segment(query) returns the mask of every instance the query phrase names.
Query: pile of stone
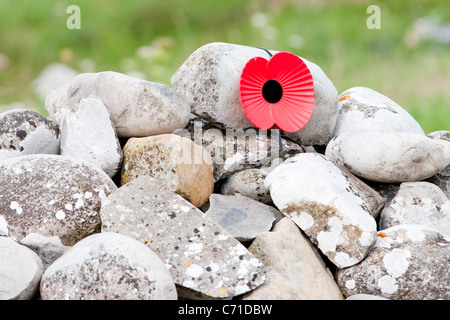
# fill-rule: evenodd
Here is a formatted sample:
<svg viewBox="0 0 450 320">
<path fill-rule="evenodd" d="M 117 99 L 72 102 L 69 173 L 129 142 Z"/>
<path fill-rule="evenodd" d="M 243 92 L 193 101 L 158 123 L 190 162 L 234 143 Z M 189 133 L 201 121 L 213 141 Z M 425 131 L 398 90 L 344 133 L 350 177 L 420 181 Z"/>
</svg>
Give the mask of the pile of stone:
<svg viewBox="0 0 450 320">
<path fill-rule="evenodd" d="M 47 118 L 30 110 L 16 109 L 0 114 L 0 299 L 267 299 L 450 299 L 450 277 L 448 273 L 450 254 L 450 131 L 442 131 L 425 134 L 419 125 L 403 108 L 387 97 L 368 88 L 354 87 L 340 94 L 319 66 L 304 59 L 314 79 L 315 105 L 311 121 L 297 133 L 255 129 L 243 113 L 239 98 L 239 78 L 246 61 L 257 56 L 269 58 L 266 50 L 224 43 L 211 43 L 196 50 L 171 78 L 172 88 L 114 72 L 82 74 L 48 94 L 46 100 Z"/>
</svg>

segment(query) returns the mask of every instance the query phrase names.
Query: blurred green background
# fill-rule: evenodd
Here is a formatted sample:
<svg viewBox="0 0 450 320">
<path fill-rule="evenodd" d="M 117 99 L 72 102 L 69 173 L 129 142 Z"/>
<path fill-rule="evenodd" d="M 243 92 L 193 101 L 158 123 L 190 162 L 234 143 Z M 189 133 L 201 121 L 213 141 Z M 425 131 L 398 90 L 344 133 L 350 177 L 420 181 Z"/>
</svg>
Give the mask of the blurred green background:
<svg viewBox="0 0 450 320">
<path fill-rule="evenodd" d="M 438 130 L 450 130 L 450 0 L 395 1 L 269 0 L 265 1 L 211 0 L 194 1 L 186 0 L 95 0 L 38 0 L 0 0 L 0 111 L 18 107 L 25 107 L 46 115 L 43 98 L 48 88 L 36 81 L 47 66 L 53 63 L 62 63 L 79 73 L 110 70 L 133 75 L 169 85 L 171 76 L 194 50 L 209 42 L 227 42 L 292 52 L 319 65 L 333 82 L 339 93 L 353 86 L 366 86 L 386 95 L 401 105 L 420 123 L 426 133 Z M 78 5 L 81 11 L 81 30 L 69 30 L 65 24 L 71 14 L 65 11 L 71 5 Z M 369 5 L 378 5 L 381 11 L 381 29 L 368 29 L 365 22 L 372 14 L 366 12 Z"/>
</svg>

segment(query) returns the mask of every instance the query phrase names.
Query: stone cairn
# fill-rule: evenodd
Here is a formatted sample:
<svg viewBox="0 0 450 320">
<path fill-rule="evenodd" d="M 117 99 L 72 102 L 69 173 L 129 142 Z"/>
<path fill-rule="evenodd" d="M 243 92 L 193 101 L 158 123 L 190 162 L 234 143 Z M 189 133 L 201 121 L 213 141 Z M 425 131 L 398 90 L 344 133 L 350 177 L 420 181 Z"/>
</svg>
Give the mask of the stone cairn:
<svg viewBox="0 0 450 320">
<path fill-rule="evenodd" d="M 267 52 L 258 48 L 222 43 L 210 43 L 193 52 L 171 78 L 172 88 L 114 72 L 80 74 L 68 83 L 48 93 L 45 103 L 48 118 L 26 109 L 9 110 L 0 116 L 0 299 L 238 299 L 242 300 L 315 299 L 450 299 L 450 131 L 438 131 L 426 135 L 416 121 L 399 105 L 383 95 L 368 88 L 354 87 L 340 94 L 319 66 L 304 59 L 314 79 L 315 103 L 312 118 L 303 129 L 294 133 L 255 129 L 245 116 L 239 101 L 239 78 L 246 61 L 257 56 L 268 58 Z"/>
</svg>

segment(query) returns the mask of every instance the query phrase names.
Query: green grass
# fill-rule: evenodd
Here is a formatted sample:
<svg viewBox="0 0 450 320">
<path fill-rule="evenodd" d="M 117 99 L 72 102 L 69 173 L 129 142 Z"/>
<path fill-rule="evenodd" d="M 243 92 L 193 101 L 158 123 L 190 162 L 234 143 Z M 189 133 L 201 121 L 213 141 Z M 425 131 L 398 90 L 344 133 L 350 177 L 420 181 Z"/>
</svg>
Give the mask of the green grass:
<svg viewBox="0 0 450 320">
<path fill-rule="evenodd" d="M 126 2 L 122 0 L 70 0 L 66 1 L 44 0 L 1 0 L 0 5 L 0 53 L 9 57 L 9 67 L 0 68 L 0 105 L 10 105 L 19 100 L 29 108 L 45 114 L 43 103 L 34 93 L 31 83 L 49 63 L 62 61 L 80 72 L 111 70 L 124 73 L 139 71 L 149 80 L 170 85 L 170 77 L 193 51 L 206 43 L 220 41 L 292 52 L 318 64 L 333 82 L 340 93 L 353 86 L 366 86 L 386 95 L 404 107 L 421 125 L 425 132 L 450 129 L 450 46 L 424 40 L 414 47 L 406 45 L 405 37 L 417 19 L 425 16 L 443 23 L 450 23 L 450 3 L 444 0 L 398 1 L 310 1 L 306 0 L 272 1 L 205 0 L 201 1 L 173 0 L 135 0 Z M 367 6 L 377 4 L 381 10 L 381 30 L 370 30 L 366 28 Z M 77 4 L 81 10 L 81 30 L 66 29 L 67 6 Z M 1 107 L 1 111 L 9 107 Z"/>
</svg>

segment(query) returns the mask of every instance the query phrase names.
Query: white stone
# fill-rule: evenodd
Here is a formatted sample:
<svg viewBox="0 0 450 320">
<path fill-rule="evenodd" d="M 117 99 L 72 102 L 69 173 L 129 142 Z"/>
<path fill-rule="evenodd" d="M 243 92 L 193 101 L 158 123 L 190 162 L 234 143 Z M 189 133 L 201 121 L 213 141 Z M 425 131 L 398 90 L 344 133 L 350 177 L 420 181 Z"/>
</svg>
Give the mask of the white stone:
<svg viewBox="0 0 450 320">
<path fill-rule="evenodd" d="M 357 263 L 362 260 L 375 243 L 376 239 L 376 223 L 362 197 L 354 191 L 349 181 L 335 165 L 320 154 L 312 153 L 303 153 L 289 159 L 269 173 L 265 181 L 265 186 L 269 189 L 273 201 L 280 211 L 291 218 L 300 227 L 308 227 L 303 230 L 327 257 L 339 267 L 345 267 Z M 310 223 L 312 218 L 315 223 Z"/>
<path fill-rule="evenodd" d="M 61 85 L 49 91 L 45 99 L 45 108 L 48 113 L 48 119 L 50 119 L 61 125 L 64 118 L 66 114 L 69 110 L 67 92 L 70 85 L 70 81 L 66 83 Z"/>
<path fill-rule="evenodd" d="M 432 139 L 420 134 L 400 132 L 374 131 L 366 131 L 362 130 L 345 132 L 332 139 L 327 146 L 325 154 L 329 159 L 345 167 L 354 174 L 365 179 L 378 182 L 393 183 L 422 180 L 431 177 L 450 164 L 450 142 Z"/>
<path fill-rule="evenodd" d="M 395 102 L 389 98 L 371 89 L 363 87 L 354 87 L 343 92 L 339 97 L 339 112 L 333 136 L 335 137 L 343 132 L 361 130 L 371 130 L 388 131 L 407 132 L 411 133 L 424 134 L 423 130 L 417 122 L 408 112 Z"/>
<path fill-rule="evenodd" d="M 31 250 L 24 246 L 17 243 L 11 238 L 0 236 L 0 300 L 28 300 L 33 298 L 37 294 L 39 287 L 39 283 L 43 273 L 43 266 L 41 261 L 37 255 Z"/>
<path fill-rule="evenodd" d="M 97 166 L 107 173 L 111 178 L 119 171 L 122 161 L 123 153 L 108 111 L 105 105 L 98 99 L 94 98 L 80 99 L 80 102 L 75 111 L 68 111 L 61 125 L 61 155 L 87 161 Z"/>
</svg>

